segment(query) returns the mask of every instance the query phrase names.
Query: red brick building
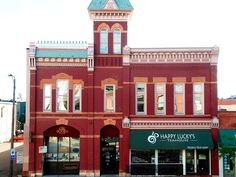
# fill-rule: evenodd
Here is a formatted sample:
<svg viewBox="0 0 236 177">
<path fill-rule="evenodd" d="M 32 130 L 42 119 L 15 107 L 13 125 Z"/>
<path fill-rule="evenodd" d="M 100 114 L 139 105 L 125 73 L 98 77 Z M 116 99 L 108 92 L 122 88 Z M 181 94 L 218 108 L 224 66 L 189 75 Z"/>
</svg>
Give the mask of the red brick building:
<svg viewBox="0 0 236 177">
<path fill-rule="evenodd" d="M 235 173 L 236 166 L 236 162 L 235 164 L 236 159 L 234 155 L 236 151 L 236 111 L 219 111 L 218 114 L 220 127 L 219 128 L 219 142 L 220 148 L 223 148 L 223 150 L 218 149 L 220 153 L 221 151 L 221 155 L 219 158 L 219 176 L 235 176 L 236 172 Z M 221 100 L 217 101 L 222 105 L 226 105 L 228 106 L 234 104 L 234 100 L 228 100 L 224 99 L 226 100 Z M 231 107 L 227 107 L 225 108 L 229 108 Z"/>
<path fill-rule="evenodd" d="M 218 161 L 217 152 L 215 147 L 218 137 L 217 100 L 217 71 L 218 47 L 200 48 L 131 48 L 127 46 L 128 24 L 133 8 L 128 0 L 93 0 L 88 8 L 90 16 L 94 24 L 94 43 L 89 45 L 85 42 L 67 41 L 43 42 L 31 43 L 27 51 L 28 71 L 28 98 L 25 147 L 25 154 L 23 170 L 25 174 L 49 175 L 54 174 L 71 174 L 90 175 L 115 174 L 124 175 L 128 174 L 153 175 L 200 175 L 218 176 Z"/>
</svg>

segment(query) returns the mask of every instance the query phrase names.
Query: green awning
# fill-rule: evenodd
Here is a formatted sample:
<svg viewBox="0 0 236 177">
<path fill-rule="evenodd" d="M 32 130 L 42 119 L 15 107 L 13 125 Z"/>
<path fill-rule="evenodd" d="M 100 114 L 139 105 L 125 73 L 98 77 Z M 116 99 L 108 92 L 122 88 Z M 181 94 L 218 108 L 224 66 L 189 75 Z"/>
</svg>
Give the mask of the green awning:
<svg viewBox="0 0 236 177">
<path fill-rule="evenodd" d="M 139 150 L 158 149 L 213 149 L 213 143 L 212 139 L 211 130 L 131 130 L 130 133 L 130 148 L 133 149 Z"/>
<path fill-rule="evenodd" d="M 219 145 L 224 147 L 235 148 L 236 150 L 236 129 L 220 129 L 219 132 Z"/>
</svg>

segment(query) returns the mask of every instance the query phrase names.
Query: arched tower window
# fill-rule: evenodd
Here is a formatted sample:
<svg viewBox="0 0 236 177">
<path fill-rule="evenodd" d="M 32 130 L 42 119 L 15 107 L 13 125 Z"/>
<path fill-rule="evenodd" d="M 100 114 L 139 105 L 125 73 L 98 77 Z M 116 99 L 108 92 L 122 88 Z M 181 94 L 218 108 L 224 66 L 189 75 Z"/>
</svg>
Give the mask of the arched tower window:
<svg viewBox="0 0 236 177">
<path fill-rule="evenodd" d="M 103 54 L 107 54 L 108 52 L 108 29 L 104 28 L 103 27 L 100 31 L 100 53 Z"/>
<path fill-rule="evenodd" d="M 121 30 L 119 28 L 115 28 L 113 31 L 113 53 L 116 54 L 121 54 Z"/>
</svg>

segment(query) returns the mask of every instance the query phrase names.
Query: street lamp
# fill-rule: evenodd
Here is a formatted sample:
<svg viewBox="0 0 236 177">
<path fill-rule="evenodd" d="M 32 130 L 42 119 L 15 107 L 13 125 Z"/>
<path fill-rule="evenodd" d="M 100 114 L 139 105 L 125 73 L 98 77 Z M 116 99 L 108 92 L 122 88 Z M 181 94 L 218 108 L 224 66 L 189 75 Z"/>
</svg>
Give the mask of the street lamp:
<svg viewBox="0 0 236 177">
<path fill-rule="evenodd" d="M 16 83 L 15 78 L 16 77 L 11 74 L 7 75 L 10 77 L 12 77 L 13 81 L 13 98 L 12 103 L 13 101 L 12 114 L 12 120 L 11 135 L 11 143 L 10 154 L 11 152 L 10 157 L 10 164 L 9 173 L 9 177 L 12 177 L 13 175 L 13 164 L 14 158 L 11 157 L 15 155 L 14 146 L 14 125 L 15 109 L 15 87 L 16 89 L 15 85 Z"/>
</svg>

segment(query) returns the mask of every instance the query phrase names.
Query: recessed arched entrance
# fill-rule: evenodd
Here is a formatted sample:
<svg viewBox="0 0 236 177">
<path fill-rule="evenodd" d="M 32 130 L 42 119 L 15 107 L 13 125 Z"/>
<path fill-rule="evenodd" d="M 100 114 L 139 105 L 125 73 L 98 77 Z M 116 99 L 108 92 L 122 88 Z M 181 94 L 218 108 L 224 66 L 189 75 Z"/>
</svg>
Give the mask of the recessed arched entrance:
<svg viewBox="0 0 236 177">
<path fill-rule="evenodd" d="M 43 156 L 44 161 L 43 162 L 43 174 L 46 175 L 71 174 L 69 175 L 78 174 L 79 174 L 80 158 L 80 133 L 76 129 L 69 126 L 61 125 L 57 125 L 59 126 L 55 126 L 48 129 L 44 132 L 44 145 L 46 146 L 47 150 L 47 151 Z"/>
<path fill-rule="evenodd" d="M 116 127 L 112 125 L 107 125 L 101 129 L 100 136 L 100 171 L 101 175 L 104 174 L 118 174 L 119 172 L 119 158 L 120 160 L 119 153 L 119 129 Z"/>
</svg>

